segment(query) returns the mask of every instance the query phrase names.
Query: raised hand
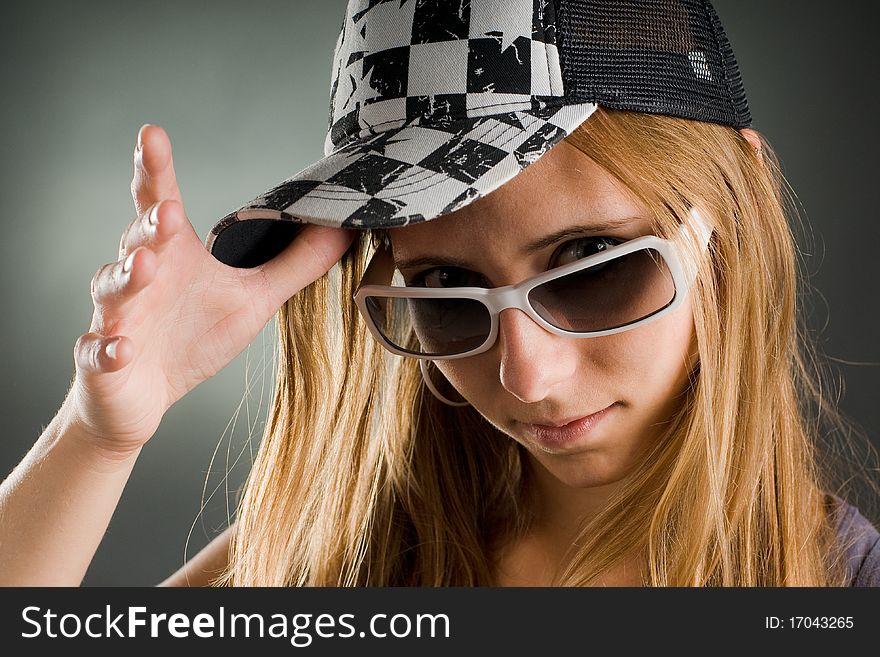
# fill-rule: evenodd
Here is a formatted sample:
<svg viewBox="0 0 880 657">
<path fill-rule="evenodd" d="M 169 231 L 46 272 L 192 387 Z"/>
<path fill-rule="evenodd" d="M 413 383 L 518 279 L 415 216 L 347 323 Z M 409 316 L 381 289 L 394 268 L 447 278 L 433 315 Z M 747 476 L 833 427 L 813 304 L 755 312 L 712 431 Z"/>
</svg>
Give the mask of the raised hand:
<svg viewBox="0 0 880 657">
<path fill-rule="evenodd" d="M 222 264 L 208 252 L 187 217 L 176 180 L 170 142 L 162 127 L 147 124 L 140 130 L 134 156 L 134 173 L 131 188 L 137 214 L 121 236 L 118 259 L 99 268 L 90 285 L 95 309 L 89 331 L 78 338 L 74 351 L 76 375 L 66 402 L 92 439 L 112 455 L 128 456 L 153 436 L 166 410 L 189 391 L 221 370 L 252 341 L 285 301 L 328 271 L 344 253 L 353 239 L 353 231 L 308 224 L 284 252 L 260 267 L 241 269 Z"/>
</svg>

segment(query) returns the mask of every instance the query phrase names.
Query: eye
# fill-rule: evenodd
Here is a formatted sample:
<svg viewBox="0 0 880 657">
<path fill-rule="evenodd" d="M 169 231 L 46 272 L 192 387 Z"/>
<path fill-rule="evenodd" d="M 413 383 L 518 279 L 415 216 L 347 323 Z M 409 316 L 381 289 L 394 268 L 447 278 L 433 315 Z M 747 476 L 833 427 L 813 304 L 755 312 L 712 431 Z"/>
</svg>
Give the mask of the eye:
<svg viewBox="0 0 880 657">
<path fill-rule="evenodd" d="M 572 261 L 584 258 L 604 251 L 611 247 L 624 241 L 616 238 L 603 236 L 599 237 L 591 237 L 576 238 L 568 242 L 563 245 L 556 251 L 551 259 L 551 267 L 555 268 L 568 264 Z"/>
<path fill-rule="evenodd" d="M 407 283 L 408 287 L 446 288 L 453 287 L 477 287 L 484 286 L 484 280 L 482 276 L 468 270 L 456 267 L 438 267 L 419 272 Z"/>
</svg>

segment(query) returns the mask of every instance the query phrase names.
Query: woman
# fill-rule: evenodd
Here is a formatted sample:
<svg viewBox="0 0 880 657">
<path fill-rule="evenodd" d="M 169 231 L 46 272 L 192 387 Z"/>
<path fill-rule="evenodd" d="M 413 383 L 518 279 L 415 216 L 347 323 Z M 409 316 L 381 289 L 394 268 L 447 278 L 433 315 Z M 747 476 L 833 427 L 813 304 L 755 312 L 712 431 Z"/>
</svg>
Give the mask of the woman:
<svg viewBox="0 0 880 657">
<path fill-rule="evenodd" d="M 234 358 L 277 311 L 281 352 L 273 411 L 233 526 L 164 583 L 252 585 L 719 585 L 723 586 L 880 585 L 880 533 L 838 497 L 817 453 L 805 403 L 814 390 L 797 328 L 797 256 L 784 211 L 778 163 L 765 139 L 751 129 L 735 63 L 713 11 L 701 2 L 682 2 L 678 11 L 643 2 L 640 16 L 617 4 L 474 2 L 465 16 L 438 3 L 350 3 L 337 48 L 325 158 L 218 223 L 204 247 L 184 214 L 166 134 L 156 126 L 140 130 L 132 189 L 139 216 L 122 235 L 118 260 L 100 269 L 93 280 L 94 322 L 75 347 L 77 376 L 60 412 L 0 491 L 0 542 L 6 583 L 80 583 L 139 453 L 171 405 Z M 649 69 L 660 57 L 668 78 L 624 75 Z M 688 35 L 687 48 L 670 47 L 669 34 Z"/>
</svg>

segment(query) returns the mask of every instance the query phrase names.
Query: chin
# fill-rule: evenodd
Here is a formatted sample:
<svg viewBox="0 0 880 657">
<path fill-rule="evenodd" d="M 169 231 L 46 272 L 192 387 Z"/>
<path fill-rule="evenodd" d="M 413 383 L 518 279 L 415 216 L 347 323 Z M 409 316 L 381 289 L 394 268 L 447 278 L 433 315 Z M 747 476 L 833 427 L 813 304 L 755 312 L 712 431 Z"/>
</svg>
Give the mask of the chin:
<svg viewBox="0 0 880 657">
<path fill-rule="evenodd" d="M 561 483 L 572 488 L 594 488 L 614 484 L 622 480 L 628 474 L 628 469 L 617 463 L 608 463 L 606 458 L 593 451 L 579 453 L 558 455 L 544 454 L 537 455 L 531 452 L 532 459 L 538 462 L 543 469 Z"/>
</svg>

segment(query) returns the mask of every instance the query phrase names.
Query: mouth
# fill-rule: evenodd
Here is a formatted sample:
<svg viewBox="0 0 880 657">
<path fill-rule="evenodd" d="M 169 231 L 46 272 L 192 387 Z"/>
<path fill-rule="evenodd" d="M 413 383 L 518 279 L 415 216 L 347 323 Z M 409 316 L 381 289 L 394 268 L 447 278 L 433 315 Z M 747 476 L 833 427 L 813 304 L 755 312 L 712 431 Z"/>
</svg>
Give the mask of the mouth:
<svg viewBox="0 0 880 657">
<path fill-rule="evenodd" d="M 598 411 L 584 416 L 574 418 L 544 419 L 539 423 L 520 423 L 531 437 L 546 448 L 570 447 L 581 441 L 586 440 L 596 426 L 617 406 L 616 402 Z"/>
<path fill-rule="evenodd" d="M 614 403 L 596 412 L 584 415 L 577 415 L 558 420 L 552 419 L 537 419 L 533 422 L 522 422 L 522 424 L 540 428 L 547 428 L 551 429 L 564 427 L 573 423 L 579 420 L 590 418 L 598 415 L 616 404 L 617 402 Z"/>
</svg>

